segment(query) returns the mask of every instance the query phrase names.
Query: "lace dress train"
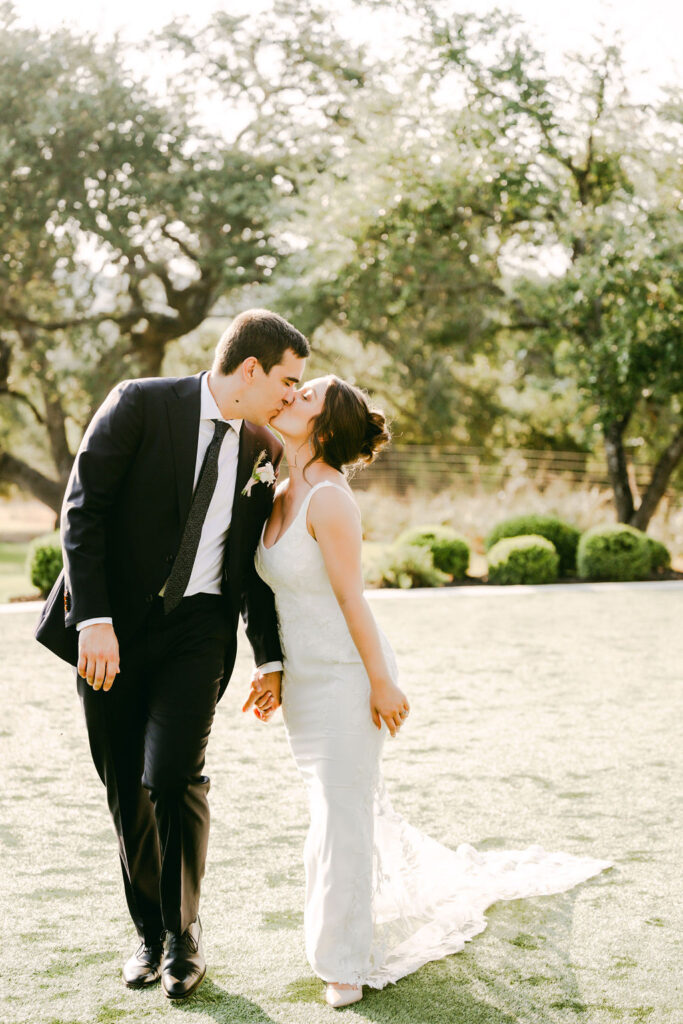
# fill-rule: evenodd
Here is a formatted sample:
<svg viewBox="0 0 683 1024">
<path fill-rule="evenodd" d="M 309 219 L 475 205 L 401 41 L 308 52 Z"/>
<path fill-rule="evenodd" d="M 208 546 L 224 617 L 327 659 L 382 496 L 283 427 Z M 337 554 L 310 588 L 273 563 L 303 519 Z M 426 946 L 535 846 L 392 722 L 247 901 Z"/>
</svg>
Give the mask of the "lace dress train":
<svg viewBox="0 0 683 1024">
<path fill-rule="evenodd" d="M 478 851 L 465 842 L 452 850 L 414 828 L 392 807 L 379 766 L 387 729 L 376 730 L 369 712 L 370 683 L 331 587 L 317 543 L 305 528 L 309 499 L 319 487 L 336 485 L 326 482 L 312 487 L 290 528 L 268 549 L 261 538 L 256 557 L 257 571 L 274 591 L 284 660 L 282 710 L 289 744 L 309 796 L 310 823 L 304 846 L 306 881 L 304 920 L 306 954 L 315 973 L 324 980 L 382 988 L 431 961 L 456 952 L 486 927 L 485 910 L 496 901 L 562 892 L 614 865 L 610 861 L 550 852 L 535 844 L 523 850 Z M 395 658 L 386 637 L 381 637 L 392 671 L 397 674 Z"/>
</svg>

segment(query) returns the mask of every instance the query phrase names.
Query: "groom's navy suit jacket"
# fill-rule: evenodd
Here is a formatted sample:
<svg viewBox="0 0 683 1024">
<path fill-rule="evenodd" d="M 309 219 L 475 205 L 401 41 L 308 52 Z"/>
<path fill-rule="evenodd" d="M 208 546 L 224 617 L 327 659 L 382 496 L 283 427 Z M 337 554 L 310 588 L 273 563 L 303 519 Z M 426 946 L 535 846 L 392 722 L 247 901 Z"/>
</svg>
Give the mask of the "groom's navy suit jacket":
<svg viewBox="0 0 683 1024">
<path fill-rule="evenodd" d="M 62 536 L 64 568 L 47 598 L 34 636 L 62 659 L 76 666 L 78 659 L 77 621 L 111 615 L 116 636 L 122 644 L 137 630 L 172 568 L 192 499 L 200 419 L 201 374 L 180 378 L 151 378 L 124 381 L 113 389 L 90 423 L 75 460 L 62 507 Z M 263 525 L 272 507 L 273 487 L 256 483 L 249 496 L 241 494 L 263 450 L 277 471 L 283 446 L 268 429 L 243 421 L 240 436 L 237 472 L 230 527 L 226 544 L 221 588 L 230 629 L 225 654 L 225 669 L 219 697 L 224 693 L 235 661 L 238 614 L 242 613 L 257 665 L 281 658 L 273 595 L 254 570 L 254 556 Z"/>
</svg>

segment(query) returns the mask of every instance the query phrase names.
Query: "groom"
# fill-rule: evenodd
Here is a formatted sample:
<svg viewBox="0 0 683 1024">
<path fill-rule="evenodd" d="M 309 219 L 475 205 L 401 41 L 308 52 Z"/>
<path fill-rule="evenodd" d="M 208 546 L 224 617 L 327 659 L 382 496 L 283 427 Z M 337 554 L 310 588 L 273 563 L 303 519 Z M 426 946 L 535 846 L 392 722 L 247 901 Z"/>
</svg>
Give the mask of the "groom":
<svg viewBox="0 0 683 1024">
<path fill-rule="evenodd" d="M 198 908 L 209 833 L 208 778 L 202 771 L 216 703 L 225 691 L 235 662 L 239 611 L 265 683 L 258 705 L 279 701 L 281 655 L 272 593 L 254 572 L 254 553 L 273 500 L 273 481 L 283 449 L 265 424 L 292 398 L 310 350 L 306 338 L 278 314 L 258 309 L 239 314 L 218 342 L 211 370 L 188 377 L 127 380 L 115 387 L 95 415 L 79 448 L 64 499 L 61 522 L 64 567 L 44 606 L 36 632 L 36 639 L 74 666 L 94 763 L 104 785 L 117 834 L 126 898 L 141 944 L 122 969 L 126 985 L 139 988 L 159 979 L 168 998 L 181 999 L 196 989 L 206 973 Z"/>
</svg>

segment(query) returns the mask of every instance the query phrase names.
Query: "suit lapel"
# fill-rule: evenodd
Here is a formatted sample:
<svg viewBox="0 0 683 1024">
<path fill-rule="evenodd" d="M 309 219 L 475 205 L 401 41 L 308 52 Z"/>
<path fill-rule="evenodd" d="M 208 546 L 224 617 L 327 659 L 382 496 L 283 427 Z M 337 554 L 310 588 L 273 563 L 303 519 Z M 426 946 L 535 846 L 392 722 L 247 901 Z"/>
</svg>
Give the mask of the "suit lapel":
<svg viewBox="0 0 683 1024">
<path fill-rule="evenodd" d="M 236 480 L 233 501 L 233 515 L 243 500 L 242 492 L 251 476 L 254 464 L 259 453 L 258 446 L 258 439 L 254 437 L 253 428 L 249 422 L 243 420 L 240 432 L 240 439 Z"/>
<path fill-rule="evenodd" d="M 243 535 L 243 529 L 249 508 L 249 503 L 254 499 L 241 494 L 250 477 L 256 460 L 263 446 L 259 447 L 258 438 L 254 436 L 254 430 L 250 423 L 243 421 L 240 433 L 240 439 L 237 470 L 230 528 L 228 536 L 227 551 L 227 562 L 229 579 L 236 581 L 239 577 L 238 567 Z"/>
<path fill-rule="evenodd" d="M 174 385 L 166 400 L 176 477 L 176 483 L 180 523 L 182 528 L 186 520 L 192 498 L 198 441 L 201 404 L 201 372 L 193 376 L 179 379 Z"/>
</svg>

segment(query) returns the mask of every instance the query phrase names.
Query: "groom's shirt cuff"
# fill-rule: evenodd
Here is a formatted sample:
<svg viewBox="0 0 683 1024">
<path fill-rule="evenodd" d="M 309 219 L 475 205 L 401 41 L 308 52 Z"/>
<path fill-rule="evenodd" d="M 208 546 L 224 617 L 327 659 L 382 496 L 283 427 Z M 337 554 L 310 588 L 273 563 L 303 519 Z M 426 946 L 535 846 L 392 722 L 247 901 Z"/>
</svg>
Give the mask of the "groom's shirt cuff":
<svg viewBox="0 0 683 1024">
<path fill-rule="evenodd" d="M 78 632 L 85 627 L 94 624 L 109 624 L 113 625 L 113 619 L 110 617 L 101 617 L 97 618 L 93 618 L 85 620 L 76 624 L 76 629 Z"/>
<path fill-rule="evenodd" d="M 267 674 L 271 672 L 282 672 L 283 666 L 282 661 L 272 661 L 259 666 L 258 667 L 263 674 Z"/>
</svg>

